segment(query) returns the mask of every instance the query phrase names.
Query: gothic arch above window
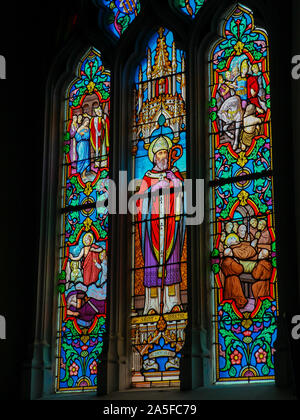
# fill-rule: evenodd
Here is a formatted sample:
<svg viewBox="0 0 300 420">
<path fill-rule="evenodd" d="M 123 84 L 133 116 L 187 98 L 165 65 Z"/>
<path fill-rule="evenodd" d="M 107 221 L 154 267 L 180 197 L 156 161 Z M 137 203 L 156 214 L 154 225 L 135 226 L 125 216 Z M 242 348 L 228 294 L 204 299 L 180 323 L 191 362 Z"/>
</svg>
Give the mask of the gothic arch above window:
<svg viewBox="0 0 300 420">
<path fill-rule="evenodd" d="M 106 184 L 109 168 L 109 126 L 110 104 L 110 71 L 105 68 L 99 52 L 92 47 L 78 65 L 78 77 L 71 85 L 67 92 L 65 108 L 65 129 L 62 186 L 62 208 L 60 240 L 60 268 L 58 292 L 59 292 L 57 344 L 56 392 L 97 390 L 97 379 L 102 377 L 98 371 L 103 369 L 103 355 L 105 351 L 104 339 L 107 328 L 107 262 L 108 240 L 108 211 L 103 207 L 96 206 L 96 202 L 105 198 L 108 193 Z"/>
</svg>

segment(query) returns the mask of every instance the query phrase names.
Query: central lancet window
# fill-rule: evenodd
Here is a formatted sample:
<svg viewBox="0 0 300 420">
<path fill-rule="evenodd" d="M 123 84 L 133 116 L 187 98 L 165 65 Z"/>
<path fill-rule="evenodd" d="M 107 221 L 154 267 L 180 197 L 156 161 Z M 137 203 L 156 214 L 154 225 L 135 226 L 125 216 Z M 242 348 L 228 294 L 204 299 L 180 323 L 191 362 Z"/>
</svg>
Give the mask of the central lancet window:
<svg viewBox="0 0 300 420">
<path fill-rule="evenodd" d="M 172 32 L 161 27 L 150 40 L 145 51 L 145 56 L 136 70 L 135 83 L 135 96 L 132 126 L 132 171 L 136 189 L 140 197 L 137 203 L 139 209 L 132 225 L 132 305 L 131 309 L 132 341 L 132 385 L 136 387 L 179 386 L 180 361 L 184 344 L 187 321 L 187 250 L 183 194 L 174 194 L 174 188 L 181 188 L 186 174 L 186 96 L 185 53 L 177 48 Z M 169 188 L 169 194 L 161 191 Z"/>
</svg>

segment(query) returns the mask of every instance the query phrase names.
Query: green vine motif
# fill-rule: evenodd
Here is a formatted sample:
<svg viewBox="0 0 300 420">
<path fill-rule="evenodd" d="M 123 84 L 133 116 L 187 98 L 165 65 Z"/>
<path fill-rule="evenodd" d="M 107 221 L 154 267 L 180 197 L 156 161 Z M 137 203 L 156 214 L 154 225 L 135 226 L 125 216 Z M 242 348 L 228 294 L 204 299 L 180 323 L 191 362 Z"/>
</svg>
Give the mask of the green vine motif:
<svg viewBox="0 0 300 420">
<path fill-rule="evenodd" d="M 72 244 L 73 242 L 74 244 L 76 240 L 79 233 L 82 229 L 84 227 L 83 223 L 79 224 L 80 223 L 77 223 L 74 231 L 70 237 L 69 236 L 68 242 Z"/>
<path fill-rule="evenodd" d="M 128 15 L 124 15 L 117 19 L 118 24 L 122 27 L 121 35 L 126 31 L 129 26 L 131 22 L 130 16 Z"/>
<path fill-rule="evenodd" d="M 185 10 L 189 13 L 190 16 L 195 17 L 204 4 L 206 0 L 194 0 L 195 4 L 195 10 L 193 10 L 190 4 L 190 1 L 188 0 L 173 0 L 174 4 L 174 7 L 178 9 Z"/>
<path fill-rule="evenodd" d="M 218 249 L 216 248 L 212 251 L 211 256 L 211 260 L 212 260 L 211 264 L 211 268 L 214 274 L 217 275 L 220 271 L 220 253 Z"/>
<path fill-rule="evenodd" d="M 242 352 L 245 357 L 246 365 L 250 366 L 253 355 L 259 348 L 264 354 L 264 360 L 260 362 L 263 364 L 262 369 L 262 374 L 268 376 L 272 368 L 274 370 L 272 342 L 277 329 L 276 321 L 276 317 L 271 308 L 274 304 L 268 300 L 264 300 L 259 311 L 255 317 L 251 320 L 250 313 L 245 313 L 243 318 L 238 317 L 233 310 L 230 304 L 226 303 L 222 309 L 222 315 L 219 321 L 219 332 L 224 341 L 225 351 L 223 355 L 225 359 L 225 365 L 220 372 L 227 372 L 231 378 L 237 376 L 237 371 L 232 360 L 232 356 L 235 351 Z M 244 337 L 241 333 L 243 326 L 250 334 Z M 257 325 L 264 326 L 258 329 Z M 256 324 L 256 330 L 253 328 Z"/>
<path fill-rule="evenodd" d="M 63 269 L 57 276 L 57 291 L 59 294 L 63 294 L 65 291 L 65 287 L 66 273 Z"/>
<path fill-rule="evenodd" d="M 239 199 L 235 197 L 230 196 L 227 200 L 227 204 L 224 209 L 224 202 L 221 197 L 220 198 L 217 194 L 216 199 L 216 206 L 222 209 L 219 217 L 225 220 L 228 218 L 234 206 Z M 260 197 L 260 193 L 255 193 L 249 197 L 255 204 L 261 213 L 267 213 L 269 209 L 268 205 L 263 202 Z M 267 203 L 272 197 L 271 186 L 269 186 L 267 190 L 264 194 L 264 199 Z M 222 192 L 225 193 L 230 190 L 229 186 L 222 186 Z M 264 182 L 264 180 L 260 181 L 261 180 L 255 180 L 257 187 L 260 186 L 260 182 Z"/>
<path fill-rule="evenodd" d="M 90 95 L 95 92 L 98 92 L 104 101 L 108 100 L 110 96 L 110 92 L 104 84 L 110 80 L 110 76 L 105 71 L 100 57 L 96 54 L 91 58 L 87 58 L 84 62 L 81 68 L 80 73 L 80 79 L 74 84 L 74 88 L 76 91 L 76 97 L 74 97 L 72 103 L 72 107 L 76 107 L 80 104 L 82 97 L 86 95 Z"/>
<path fill-rule="evenodd" d="M 260 203 L 259 208 L 261 212 L 265 212 L 265 213 L 269 210 L 269 206 L 272 206 L 272 185 L 271 180 L 263 178 L 261 178 L 254 181 L 254 191 L 256 191 L 256 195 L 255 193 L 254 196 Z"/>
<path fill-rule="evenodd" d="M 69 142 L 71 138 L 69 131 L 68 133 L 67 131 L 64 135 L 64 142 Z"/>
<path fill-rule="evenodd" d="M 227 60 L 223 60 L 218 64 L 217 68 L 221 71 L 222 71 L 226 68 L 227 64 Z"/>
<path fill-rule="evenodd" d="M 217 113 L 214 111 L 210 111 L 209 117 L 212 122 L 216 121 L 217 119 Z"/>
<path fill-rule="evenodd" d="M 217 102 L 216 98 L 213 98 L 209 101 L 208 106 L 210 108 L 215 108 L 217 106 Z"/>
<path fill-rule="evenodd" d="M 232 164 L 236 163 L 237 159 L 232 156 L 229 152 L 227 147 L 223 146 L 219 149 L 219 153 L 216 156 L 216 174 L 219 174 L 223 166 L 224 170 L 222 172 L 222 176 L 217 175 L 219 179 L 219 177 L 223 179 L 230 178 L 232 175 Z"/>
<path fill-rule="evenodd" d="M 247 161 L 253 160 L 254 173 L 259 173 L 270 168 L 270 151 L 268 148 L 264 147 L 266 143 L 266 139 L 261 137 L 256 140 L 255 145 L 252 151 L 248 157 L 247 155 Z M 219 150 L 216 156 L 216 173 L 217 175 L 224 164 L 224 170 L 221 177 L 223 179 L 230 178 L 232 175 L 231 165 L 236 164 L 240 164 L 239 159 L 232 156 L 229 152 L 228 147 L 222 146 Z M 260 152 L 260 159 L 258 156 L 258 152 Z M 226 165 L 223 163 L 226 159 Z M 263 165 L 262 160 L 264 163 Z"/>
<path fill-rule="evenodd" d="M 73 363 L 80 365 L 82 372 L 82 376 L 87 376 L 87 368 L 91 363 L 92 359 L 98 361 L 101 354 L 103 350 L 103 335 L 105 332 L 105 320 L 102 316 L 98 321 L 95 327 L 91 333 L 87 336 L 85 336 L 85 343 L 91 339 L 101 339 L 96 345 L 94 349 L 93 348 L 91 352 L 83 351 L 79 354 L 78 352 L 68 341 L 80 340 L 81 345 L 82 344 L 81 340 L 83 337 L 75 328 L 73 322 L 70 320 L 66 321 L 65 330 L 62 335 L 62 348 L 65 354 L 64 358 L 66 362 L 64 368 L 65 372 L 65 376 L 61 380 L 62 383 L 67 383 L 70 388 L 74 386 L 74 381 L 70 373 L 70 369 Z"/>
<path fill-rule="evenodd" d="M 82 192 L 84 192 L 84 190 L 85 188 L 81 186 L 82 185 L 78 182 L 78 178 L 76 176 L 72 176 L 74 177 L 70 178 L 70 183 L 75 186 L 76 190 L 76 191 L 78 194 Z"/>
<path fill-rule="evenodd" d="M 101 221 L 97 219 L 97 220 L 93 222 L 93 223 L 97 230 L 101 239 L 103 240 L 107 239 L 108 234 L 106 230 L 105 230 L 101 224 Z"/>
<path fill-rule="evenodd" d="M 60 282 L 64 281 L 66 278 L 66 273 L 64 270 L 60 272 L 57 276 L 57 281 Z"/>
<path fill-rule="evenodd" d="M 67 154 L 70 152 L 70 146 L 69 145 L 65 145 L 63 149 L 64 153 Z"/>
<path fill-rule="evenodd" d="M 236 198 L 232 197 L 231 196 L 228 200 L 228 203 L 225 209 L 221 212 L 220 216 L 222 219 L 226 219 L 228 218 L 231 211 L 237 200 Z"/>
<path fill-rule="evenodd" d="M 249 158 L 254 160 L 253 164 L 255 173 L 260 173 L 266 170 L 269 170 L 271 166 L 271 159 L 270 150 L 266 147 L 264 147 L 266 143 L 266 140 L 262 139 L 258 139 L 254 149 Z M 258 154 L 259 150 L 261 155 L 262 156 L 258 157 Z"/>
<path fill-rule="evenodd" d="M 65 197 L 66 202 L 65 205 L 79 206 L 80 202 L 80 193 L 84 192 L 84 188 L 80 185 L 76 176 L 74 176 L 69 179 L 69 183 L 71 184 L 71 188 L 68 184 L 68 187 L 66 193 L 66 199 Z M 72 195 L 73 199 L 72 197 L 72 203 L 70 203 L 70 199 Z M 73 185 L 73 190 L 72 188 Z"/>
<path fill-rule="evenodd" d="M 243 53 L 250 53 L 254 61 L 260 61 L 264 56 L 256 42 L 260 39 L 260 35 L 254 31 L 253 25 L 248 23 L 246 17 L 247 13 L 245 10 L 243 15 L 238 17 L 232 16 L 227 23 L 224 29 L 227 37 L 220 42 L 219 47 L 223 54 L 218 56 L 219 63 L 215 66 L 219 71 L 223 71 L 227 66 L 228 59 L 234 55 L 240 56 Z"/>
<path fill-rule="evenodd" d="M 253 194 L 251 197 L 251 199 L 255 204 L 257 208 L 258 208 L 261 213 L 266 213 L 268 209 L 268 206 L 261 201 L 258 196 L 258 194 Z"/>
<path fill-rule="evenodd" d="M 64 378 L 61 379 L 62 384 L 63 383 L 67 382 L 69 387 L 72 387 L 74 383 L 73 379 L 71 377 L 70 372 L 70 368 L 73 363 L 75 360 L 79 362 L 82 365 L 80 358 L 78 358 L 78 354 L 76 350 L 69 344 L 67 342 L 64 338 L 63 340 L 62 347 L 65 353 L 66 362 L 65 369 L 65 374 Z"/>
<path fill-rule="evenodd" d="M 261 138 L 256 139 L 255 145 L 252 151 L 248 157 L 248 159 L 256 159 L 257 157 L 258 151 L 259 151 L 261 147 L 265 145 L 266 141 L 264 138 L 260 137 Z"/>
<path fill-rule="evenodd" d="M 108 179 L 108 175 L 109 175 L 108 171 L 105 169 L 106 170 L 102 170 L 101 173 L 100 178 L 96 184 L 95 187 L 96 189 L 100 187 L 100 184 L 103 180 Z"/>
</svg>

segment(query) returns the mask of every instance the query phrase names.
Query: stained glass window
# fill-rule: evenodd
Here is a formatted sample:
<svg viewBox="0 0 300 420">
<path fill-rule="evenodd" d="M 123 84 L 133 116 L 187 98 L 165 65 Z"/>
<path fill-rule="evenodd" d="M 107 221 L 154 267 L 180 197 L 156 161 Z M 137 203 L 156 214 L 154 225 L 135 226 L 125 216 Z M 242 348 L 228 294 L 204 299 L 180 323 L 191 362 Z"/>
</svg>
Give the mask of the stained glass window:
<svg viewBox="0 0 300 420">
<path fill-rule="evenodd" d="M 96 4 L 102 8 L 104 12 L 104 23 L 107 29 L 114 35 L 119 39 L 140 12 L 141 8 L 140 0 L 94 0 Z"/>
<path fill-rule="evenodd" d="M 206 1 L 207 0 L 172 0 L 172 2 L 175 8 L 184 14 L 194 19 L 199 11 L 202 7 Z"/>
<path fill-rule="evenodd" d="M 160 28 L 150 40 L 145 51 L 145 56 L 136 70 L 134 112 L 132 128 L 132 171 L 138 198 L 138 211 L 132 225 L 132 299 L 131 303 L 132 383 L 133 387 L 179 386 L 180 362 L 185 341 L 185 332 L 187 324 L 187 246 L 185 224 L 184 202 L 182 193 L 177 193 L 176 187 L 179 191 L 186 175 L 186 96 L 185 53 L 177 48 L 173 34 L 165 28 Z M 162 191 L 168 189 L 169 194 Z"/>
<path fill-rule="evenodd" d="M 270 95 L 269 48 L 267 32 L 255 27 L 253 13 L 248 9 L 239 5 L 225 19 L 220 40 L 212 48 L 209 65 L 210 129 L 211 219 L 211 242 L 212 250 L 213 291 L 215 346 L 215 377 L 217 382 L 238 381 L 265 381 L 274 379 L 274 344 L 277 333 L 276 322 L 278 311 L 276 256 L 272 163 L 272 147 Z"/>
<path fill-rule="evenodd" d="M 104 339 L 107 326 L 107 263 L 108 241 L 108 214 L 104 207 L 96 205 L 97 201 L 103 201 L 108 194 L 106 181 L 108 177 L 109 163 L 109 126 L 110 104 L 110 73 L 104 66 L 99 52 L 92 48 L 83 58 L 78 68 L 78 77 L 71 85 L 67 93 L 65 109 L 65 124 L 64 155 L 62 173 L 62 205 L 60 251 L 60 269 L 58 290 L 59 294 L 59 305 L 57 339 L 57 375 L 56 388 L 58 392 L 69 391 L 97 390 L 97 372 L 100 379 L 103 366 Z"/>
</svg>

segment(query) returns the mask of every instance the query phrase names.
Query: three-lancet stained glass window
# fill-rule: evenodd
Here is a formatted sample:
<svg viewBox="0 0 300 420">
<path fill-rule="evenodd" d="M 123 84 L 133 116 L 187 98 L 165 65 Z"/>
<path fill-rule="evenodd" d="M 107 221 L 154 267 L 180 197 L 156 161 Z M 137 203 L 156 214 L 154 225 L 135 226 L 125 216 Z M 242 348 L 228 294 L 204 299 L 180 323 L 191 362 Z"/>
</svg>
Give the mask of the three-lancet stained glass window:
<svg viewBox="0 0 300 420">
<path fill-rule="evenodd" d="M 225 19 L 220 39 L 212 46 L 209 59 L 210 214 L 215 382 L 246 382 L 274 380 L 274 346 L 277 334 L 276 322 L 278 313 L 277 275 L 272 165 L 272 143 L 270 99 L 269 48 L 267 32 L 255 26 L 253 13 L 245 7 L 237 5 Z M 186 53 L 178 49 L 172 32 L 162 26 L 150 39 L 135 73 L 131 145 L 132 173 L 137 199 L 137 213 L 132 219 L 131 254 L 131 311 L 132 387 L 142 388 L 179 386 L 181 362 L 188 321 L 188 298 L 186 212 L 183 193 L 174 192 L 182 187 L 187 172 L 186 153 Z M 98 51 L 92 47 L 80 62 L 76 78 L 70 86 L 66 95 L 64 151 L 62 170 L 62 205 L 58 285 L 59 305 L 57 324 L 57 345 L 56 392 L 86 391 L 96 390 L 101 373 L 107 328 L 107 296 L 108 210 L 103 204 L 108 197 L 110 102 L 111 77 Z M 97 4 L 107 8 L 106 25 L 118 39 L 140 12 L 140 1 L 115 1 L 97 0 Z M 206 0 L 173 1 L 175 7 L 194 19 Z"/>
<path fill-rule="evenodd" d="M 62 173 L 62 206 L 60 246 L 59 303 L 57 342 L 57 375 L 56 388 L 57 392 L 97 390 L 97 371 L 102 369 L 102 358 L 104 350 L 104 338 L 107 327 L 107 263 L 108 241 L 108 214 L 106 208 L 96 205 L 97 201 L 104 201 L 108 195 L 107 184 L 109 165 L 109 126 L 110 104 L 110 73 L 103 64 L 100 53 L 92 48 L 83 58 L 78 68 L 78 77 L 71 85 L 67 93 L 65 109 L 65 124 L 64 153 Z"/>
<path fill-rule="evenodd" d="M 132 231 L 132 291 L 131 314 L 132 366 L 132 383 L 133 387 L 179 386 L 180 365 L 187 323 L 187 250 L 183 193 L 175 193 L 176 188 L 180 189 L 186 174 L 186 96 L 185 53 L 177 48 L 172 32 L 161 27 L 148 43 L 144 57 L 136 70 L 134 108 L 132 126 L 132 175 L 139 198 L 137 215 L 133 218 Z"/>
<path fill-rule="evenodd" d="M 140 0 L 94 0 L 96 4 L 102 8 L 104 13 L 103 20 L 105 26 L 108 31 L 118 38 L 122 37 L 121 36 L 138 15 L 141 10 L 141 5 Z"/>
<path fill-rule="evenodd" d="M 272 161 L 272 145 L 270 99 L 269 48 L 267 32 L 255 27 L 253 13 L 246 8 L 238 5 L 225 20 L 221 37 L 211 50 L 209 66 L 210 127 L 211 231 L 213 282 L 213 294 L 215 343 L 216 382 L 274 380 L 274 345 L 277 333 L 276 323 L 278 308 L 275 231 L 273 192 Z"/>
</svg>

